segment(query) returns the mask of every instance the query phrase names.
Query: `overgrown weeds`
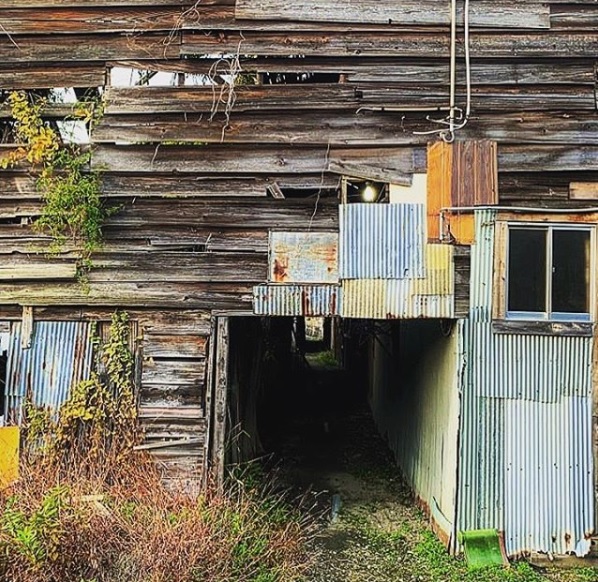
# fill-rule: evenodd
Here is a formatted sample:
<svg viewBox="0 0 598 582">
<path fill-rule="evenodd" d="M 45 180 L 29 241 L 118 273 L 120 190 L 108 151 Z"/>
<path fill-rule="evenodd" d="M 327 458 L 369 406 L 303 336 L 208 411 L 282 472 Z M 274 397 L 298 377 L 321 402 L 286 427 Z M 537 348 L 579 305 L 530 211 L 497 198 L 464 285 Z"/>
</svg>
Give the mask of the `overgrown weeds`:
<svg viewBox="0 0 598 582">
<path fill-rule="evenodd" d="M 139 437 L 135 419 L 131 361 L 123 348 L 128 344 L 126 314 L 114 314 L 110 339 L 97 348 L 98 362 L 94 376 L 74 389 L 57 417 L 30 407 L 19 481 L 0 492 L 0 581 L 21 582 L 270 582 L 299 580 L 310 561 L 304 543 L 311 534 L 310 521 L 288 507 L 284 495 L 258 479 L 247 487 L 242 479 L 232 481 L 224 492 L 206 483 L 198 496 L 192 496 L 182 489 L 165 487 L 160 466 L 145 454 L 134 450 Z"/>
</svg>

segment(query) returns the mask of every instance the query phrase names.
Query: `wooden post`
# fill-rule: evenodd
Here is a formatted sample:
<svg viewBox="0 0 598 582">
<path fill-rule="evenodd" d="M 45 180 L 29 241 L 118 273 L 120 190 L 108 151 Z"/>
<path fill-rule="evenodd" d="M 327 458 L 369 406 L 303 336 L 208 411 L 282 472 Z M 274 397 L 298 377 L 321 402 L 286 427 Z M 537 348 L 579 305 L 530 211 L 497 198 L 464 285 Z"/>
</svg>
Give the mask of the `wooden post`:
<svg viewBox="0 0 598 582">
<path fill-rule="evenodd" d="M 219 488 L 223 486 L 224 476 L 226 431 L 228 376 L 229 348 L 229 321 L 227 317 L 218 317 L 216 325 L 214 375 L 213 410 L 212 424 L 213 428 L 212 451 L 212 465 L 214 477 Z"/>
</svg>

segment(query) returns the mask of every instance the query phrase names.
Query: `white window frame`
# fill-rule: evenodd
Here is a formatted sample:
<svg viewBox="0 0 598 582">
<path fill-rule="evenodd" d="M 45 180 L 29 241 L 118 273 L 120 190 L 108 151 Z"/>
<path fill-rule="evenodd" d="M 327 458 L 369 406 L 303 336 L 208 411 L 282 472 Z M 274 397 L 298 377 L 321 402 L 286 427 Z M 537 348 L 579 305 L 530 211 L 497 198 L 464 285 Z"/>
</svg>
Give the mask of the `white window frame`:
<svg viewBox="0 0 598 582">
<path fill-rule="evenodd" d="M 589 224 L 566 223 L 524 222 L 507 222 L 507 231 L 505 257 L 506 263 L 504 296 L 505 300 L 505 317 L 509 320 L 522 320 L 568 322 L 592 322 L 595 318 L 595 301 L 596 287 L 593 276 L 596 266 L 596 226 Z M 589 311 L 581 313 L 551 312 L 552 295 L 552 278 L 551 274 L 553 253 L 553 238 L 552 233 L 557 230 L 590 232 L 590 245 L 588 295 Z M 528 311 L 509 311 L 509 280 L 510 232 L 517 229 L 540 230 L 547 232 L 546 243 L 546 268 L 545 279 L 546 285 L 544 307 L 549 308 L 542 312 Z"/>
</svg>

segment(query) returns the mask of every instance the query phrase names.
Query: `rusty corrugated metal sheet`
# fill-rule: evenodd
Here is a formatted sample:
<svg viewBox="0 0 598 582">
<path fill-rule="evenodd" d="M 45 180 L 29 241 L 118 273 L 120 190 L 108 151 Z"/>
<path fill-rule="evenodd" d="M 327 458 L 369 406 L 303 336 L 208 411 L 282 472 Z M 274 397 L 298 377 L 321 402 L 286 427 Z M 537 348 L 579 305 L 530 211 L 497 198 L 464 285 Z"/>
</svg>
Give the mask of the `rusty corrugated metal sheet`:
<svg viewBox="0 0 598 582">
<path fill-rule="evenodd" d="M 316 285 L 312 286 L 306 285 L 259 285 L 254 288 L 253 299 L 254 313 L 260 315 L 297 316 L 332 316 L 340 314 L 341 296 L 341 288 L 333 285 Z"/>
<path fill-rule="evenodd" d="M 493 528 L 504 530 L 507 552 L 513 554 L 528 551 L 563 553 L 570 551 L 584 534 L 593 528 L 594 515 L 592 474 L 593 470 L 591 425 L 592 363 L 592 338 L 506 334 L 494 334 L 491 325 L 494 236 L 494 216 L 486 211 L 477 211 L 476 216 L 476 244 L 472 247 L 471 307 L 470 320 L 462 322 L 465 362 L 462 395 L 459 507 L 458 527 L 463 530 Z"/>
<path fill-rule="evenodd" d="M 342 281 L 343 299 L 341 315 L 348 318 L 373 319 L 404 319 L 427 318 L 454 318 L 454 295 L 418 295 L 413 292 L 413 281 L 407 280 L 391 280 L 369 279 L 367 280 L 350 280 Z"/>
<path fill-rule="evenodd" d="M 423 204 L 372 204 L 358 203 L 340 205 L 339 275 L 341 279 L 391 279 L 420 278 L 424 276 L 425 266 L 424 248 L 425 238 L 425 210 Z"/>
<path fill-rule="evenodd" d="M 425 245 L 426 267 L 424 279 L 358 279 L 342 281 L 343 299 L 342 316 L 352 318 L 390 319 L 399 318 L 403 319 L 424 318 L 454 318 L 454 282 L 453 247 L 449 245 L 432 244 Z"/>
<path fill-rule="evenodd" d="M 7 397 L 6 410 L 9 422 L 20 424 L 22 420 L 22 408 L 25 400 L 30 399 L 35 405 L 56 411 L 68 397 L 72 386 L 80 381 L 89 377 L 92 363 L 92 346 L 90 340 L 90 324 L 86 322 L 35 322 L 31 346 L 28 350 L 21 347 L 21 323 L 13 323 L 8 353 L 7 374 Z"/>
<path fill-rule="evenodd" d="M 338 233 L 316 232 L 285 232 L 271 231 L 269 247 L 270 253 L 269 281 L 275 283 L 328 283 L 333 284 L 338 282 Z"/>
</svg>

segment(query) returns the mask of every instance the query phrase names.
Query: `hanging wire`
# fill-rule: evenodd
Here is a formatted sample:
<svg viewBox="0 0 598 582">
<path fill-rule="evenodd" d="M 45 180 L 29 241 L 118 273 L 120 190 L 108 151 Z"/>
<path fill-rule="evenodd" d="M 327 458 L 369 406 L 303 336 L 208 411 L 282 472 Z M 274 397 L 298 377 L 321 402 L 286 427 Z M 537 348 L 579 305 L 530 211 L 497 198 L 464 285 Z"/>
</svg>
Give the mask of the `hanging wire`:
<svg viewBox="0 0 598 582">
<path fill-rule="evenodd" d="M 448 118 L 436 119 L 426 116 L 426 120 L 430 122 L 446 126 L 442 128 L 425 131 L 420 131 L 412 132 L 416 135 L 432 135 L 437 134 L 447 143 L 452 143 L 455 138 L 455 132 L 463 128 L 469 121 L 471 110 L 471 69 L 470 46 L 470 0 L 465 0 L 464 9 L 464 40 L 466 87 L 466 103 L 465 112 L 459 107 L 455 106 L 456 82 L 456 22 L 457 18 L 456 9 L 456 0 L 452 0 L 451 19 L 450 90 L 450 105 Z"/>
</svg>

